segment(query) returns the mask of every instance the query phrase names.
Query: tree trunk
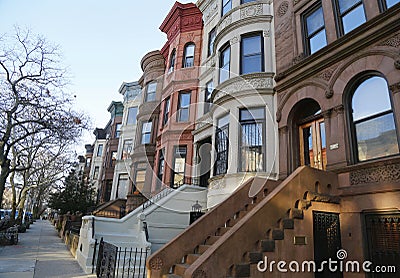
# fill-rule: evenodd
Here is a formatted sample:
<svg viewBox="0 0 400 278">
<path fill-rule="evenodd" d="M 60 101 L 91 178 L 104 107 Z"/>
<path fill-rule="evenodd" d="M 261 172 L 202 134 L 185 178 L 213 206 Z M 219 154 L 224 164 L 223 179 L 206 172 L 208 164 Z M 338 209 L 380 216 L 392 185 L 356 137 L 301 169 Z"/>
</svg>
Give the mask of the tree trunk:
<svg viewBox="0 0 400 278">
<path fill-rule="evenodd" d="M 3 164 L 1 167 L 0 178 L 0 208 L 2 208 L 2 204 L 4 191 L 7 179 L 10 173 L 10 161 L 7 159 Z"/>
</svg>

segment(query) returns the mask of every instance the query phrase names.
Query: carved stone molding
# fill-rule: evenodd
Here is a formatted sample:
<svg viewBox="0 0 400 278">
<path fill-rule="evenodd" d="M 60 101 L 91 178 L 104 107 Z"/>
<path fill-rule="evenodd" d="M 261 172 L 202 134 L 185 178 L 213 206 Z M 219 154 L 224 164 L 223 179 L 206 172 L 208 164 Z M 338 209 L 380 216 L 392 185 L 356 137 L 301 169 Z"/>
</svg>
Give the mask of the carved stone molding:
<svg viewBox="0 0 400 278">
<path fill-rule="evenodd" d="M 350 184 L 355 185 L 371 183 L 387 182 L 394 181 L 400 181 L 400 164 L 394 164 L 390 165 L 385 165 L 372 168 L 366 168 L 350 172 Z"/>
<path fill-rule="evenodd" d="M 232 45 L 239 42 L 240 41 L 240 37 L 239 36 L 235 36 L 231 39 L 230 40 L 230 45 Z"/>
<path fill-rule="evenodd" d="M 232 23 L 232 15 L 228 15 L 220 24 L 218 27 L 218 32 L 219 32 L 225 28 Z"/>
<path fill-rule="evenodd" d="M 198 24 L 200 24 L 202 20 L 202 18 L 199 14 L 198 16 L 194 16 L 188 17 L 183 19 L 183 26 L 187 27 L 190 26 Z"/>
<path fill-rule="evenodd" d="M 195 38 L 195 36 L 193 32 L 192 32 L 188 34 L 187 35 L 187 41 L 192 41 L 193 42 Z"/>
<path fill-rule="evenodd" d="M 278 110 L 276 113 L 276 121 L 279 123 L 280 122 L 282 117 L 282 113 L 281 110 Z"/>
<path fill-rule="evenodd" d="M 299 55 L 294 58 L 293 57 L 292 64 L 295 65 L 299 63 L 305 59 L 306 57 L 307 56 L 303 53 L 300 53 Z"/>
<path fill-rule="evenodd" d="M 339 106 L 335 106 L 333 109 L 333 111 L 337 114 L 343 114 L 344 112 L 344 105 L 337 105 Z"/>
<path fill-rule="evenodd" d="M 208 8 L 204 11 L 203 16 L 204 23 L 208 22 L 213 16 L 217 14 L 218 10 L 218 5 L 216 1 L 214 1 L 214 2 L 210 4 Z"/>
<path fill-rule="evenodd" d="M 207 273 L 203 270 L 197 269 L 199 270 L 197 270 L 193 273 L 193 277 L 196 278 L 207 278 Z"/>
<path fill-rule="evenodd" d="M 213 181 L 212 181 L 210 185 L 209 184 L 209 189 L 216 190 L 226 188 L 226 185 L 223 179 L 218 179 Z"/>
<path fill-rule="evenodd" d="M 163 266 L 163 261 L 160 257 L 156 257 L 152 259 L 151 259 L 149 263 L 151 269 L 154 270 L 161 270 L 161 269 Z"/>
<path fill-rule="evenodd" d="M 395 68 L 398 70 L 400 70 L 400 60 L 396 60 L 394 63 Z"/>
<path fill-rule="evenodd" d="M 263 8 L 262 4 L 258 4 L 256 5 L 252 5 L 241 9 L 240 12 L 240 17 L 241 19 L 245 18 L 250 17 L 261 15 L 263 14 Z"/>
<path fill-rule="evenodd" d="M 383 46 L 388 46 L 398 48 L 400 47 L 400 33 L 397 34 L 390 38 L 384 41 L 379 45 Z"/>
<path fill-rule="evenodd" d="M 301 0 L 293 0 L 293 5 L 294 5 L 298 4 Z"/>
<path fill-rule="evenodd" d="M 333 89 L 327 89 L 325 92 L 325 97 L 328 99 L 332 98 L 334 94 L 334 93 Z"/>
<path fill-rule="evenodd" d="M 275 81 L 277 82 L 281 80 L 286 77 L 287 74 L 285 72 L 281 72 L 281 73 L 276 74 L 274 78 Z"/>
<path fill-rule="evenodd" d="M 336 67 L 332 67 L 327 69 L 321 73 L 317 75 L 317 77 L 322 79 L 328 82 L 331 78 L 336 69 Z"/>
<path fill-rule="evenodd" d="M 389 86 L 389 90 L 393 93 L 399 93 L 400 91 L 400 82 L 393 84 Z"/>
<path fill-rule="evenodd" d="M 265 37 L 269 38 L 270 36 L 271 31 L 268 29 L 269 30 L 264 30 L 263 33 L 263 37 Z"/>
<path fill-rule="evenodd" d="M 282 2 L 278 8 L 277 16 L 278 15 L 280 17 L 284 16 L 288 10 L 289 6 L 289 2 L 287 1 L 283 1 L 285 2 Z"/>
</svg>

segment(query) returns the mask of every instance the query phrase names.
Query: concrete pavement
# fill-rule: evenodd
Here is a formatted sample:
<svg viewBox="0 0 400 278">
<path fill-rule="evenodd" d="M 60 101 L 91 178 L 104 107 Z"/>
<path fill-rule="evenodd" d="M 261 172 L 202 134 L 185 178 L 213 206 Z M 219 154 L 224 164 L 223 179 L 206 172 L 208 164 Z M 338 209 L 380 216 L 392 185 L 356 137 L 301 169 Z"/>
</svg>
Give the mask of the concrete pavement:
<svg viewBox="0 0 400 278">
<path fill-rule="evenodd" d="M 60 277 L 64 278 L 81 277 L 95 277 L 95 275 L 86 275 L 82 270 L 77 262 L 73 257 L 62 241 L 58 236 L 55 229 L 48 220 L 37 220 L 34 224 L 30 226 L 26 233 L 19 234 L 19 241 L 17 245 L 7 246 L 0 246 L 0 278 L 31 278 Z"/>
</svg>

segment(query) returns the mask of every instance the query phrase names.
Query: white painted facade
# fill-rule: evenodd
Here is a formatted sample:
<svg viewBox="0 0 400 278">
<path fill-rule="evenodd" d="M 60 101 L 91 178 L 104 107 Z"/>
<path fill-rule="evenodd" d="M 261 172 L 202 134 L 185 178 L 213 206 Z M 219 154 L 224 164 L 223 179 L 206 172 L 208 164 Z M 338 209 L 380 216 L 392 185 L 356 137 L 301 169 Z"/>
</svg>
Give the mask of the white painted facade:
<svg viewBox="0 0 400 278">
<path fill-rule="evenodd" d="M 89 179 L 92 186 L 94 188 L 99 191 L 100 181 L 99 183 L 102 173 L 102 166 L 104 161 L 105 155 L 105 151 L 106 139 L 96 139 L 94 143 L 94 147 L 90 170 L 89 175 Z M 102 150 L 99 154 L 99 148 L 103 149 Z M 98 167 L 98 173 L 94 173 L 97 172 L 96 167 Z M 99 146 L 102 145 L 102 147 Z"/>
<path fill-rule="evenodd" d="M 141 103 L 141 86 L 136 82 L 124 83 L 120 86 L 119 93 L 124 97 L 123 104 L 124 106 L 122 124 L 117 153 L 117 160 L 115 165 L 112 190 L 111 195 L 111 200 L 119 198 L 126 199 L 128 194 L 129 184 L 131 172 L 130 172 L 132 164 L 131 156 L 135 140 L 137 123 L 135 114 L 135 122 L 128 122 L 129 110 L 131 108 L 138 108 Z M 128 142 L 130 142 L 131 146 L 127 148 Z"/>
<path fill-rule="evenodd" d="M 232 0 L 232 9 L 222 16 L 222 1 L 216 0 L 201 0 L 196 3 L 203 14 L 204 27 L 203 32 L 203 43 L 200 82 L 200 87 L 205 89 L 207 82 L 213 81 L 214 89 L 211 97 L 212 101 L 212 106 L 209 112 L 205 113 L 205 106 L 206 90 L 202 88 L 199 98 L 197 121 L 194 136 L 195 149 L 199 150 L 200 142 L 206 138 L 211 138 L 212 146 L 210 167 L 214 168 L 214 163 L 216 159 L 216 140 L 215 136 L 218 119 L 228 115 L 229 123 L 229 145 L 227 170 L 224 174 L 216 175 L 211 171 L 208 187 L 207 207 L 211 208 L 222 201 L 247 179 L 255 175 L 267 177 L 274 179 L 278 178 L 278 158 L 277 154 L 278 146 L 277 136 L 278 132 L 275 118 L 276 108 L 276 97 L 273 90 L 274 82 L 273 77 L 275 72 L 273 18 L 273 8 L 271 0 L 259 0 L 240 5 L 241 0 Z M 241 159 L 240 146 L 240 111 L 244 108 L 265 108 L 264 128 L 263 171 L 253 172 L 242 172 L 240 164 Z M 260 34 L 262 42 L 263 64 L 263 71 L 240 75 L 242 38 L 249 34 Z M 219 84 L 219 69 L 221 57 L 221 50 L 229 44 L 230 50 L 230 73 L 228 79 Z M 217 30 L 213 50 L 211 56 L 208 47 L 209 35 L 212 30 Z M 200 166 L 194 163 L 193 177 L 200 177 Z M 194 157 L 194 162 L 198 160 L 198 152 Z"/>
<path fill-rule="evenodd" d="M 80 265 L 86 273 L 90 273 L 92 269 L 92 259 L 94 250 L 95 240 L 99 242 L 101 238 L 108 242 L 120 247 L 147 248 L 153 252 L 169 241 L 185 229 L 189 224 L 189 215 L 193 205 L 198 201 L 201 206 L 206 207 L 206 189 L 195 186 L 185 185 L 175 190 L 171 190 L 163 198 L 158 198 L 163 195 L 157 195 L 152 198 L 152 203 L 149 203 L 144 210 L 142 205 L 131 212 L 121 219 L 87 216 L 83 218 L 76 257 Z M 147 224 L 148 240 L 144 228 Z"/>
</svg>

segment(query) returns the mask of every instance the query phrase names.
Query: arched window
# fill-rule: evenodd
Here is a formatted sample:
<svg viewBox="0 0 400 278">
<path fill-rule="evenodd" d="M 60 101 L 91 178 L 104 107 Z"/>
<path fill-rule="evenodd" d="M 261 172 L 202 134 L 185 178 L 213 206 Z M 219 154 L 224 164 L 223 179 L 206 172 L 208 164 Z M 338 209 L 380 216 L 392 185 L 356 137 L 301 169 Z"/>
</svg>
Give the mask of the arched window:
<svg viewBox="0 0 400 278">
<path fill-rule="evenodd" d="M 193 67 L 194 66 L 194 62 L 195 44 L 193 43 L 189 43 L 185 45 L 184 54 L 183 67 L 185 68 L 189 67 Z"/>
<path fill-rule="evenodd" d="M 170 72 L 174 71 L 175 65 L 176 54 L 176 50 L 174 49 L 173 49 L 170 56 L 169 67 L 168 72 Z"/>
<path fill-rule="evenodd" d="M 357 161 L 364 161 L 396 154 L 399 152 L 398 139 L 392 105 L 387 83 L 383 77 L 375 75 L 365 75 L 359 79 L 353 88 L 350 103 L 350 116 L 351 129 L 353 137 L 353 152 Z"/>
</svg>

